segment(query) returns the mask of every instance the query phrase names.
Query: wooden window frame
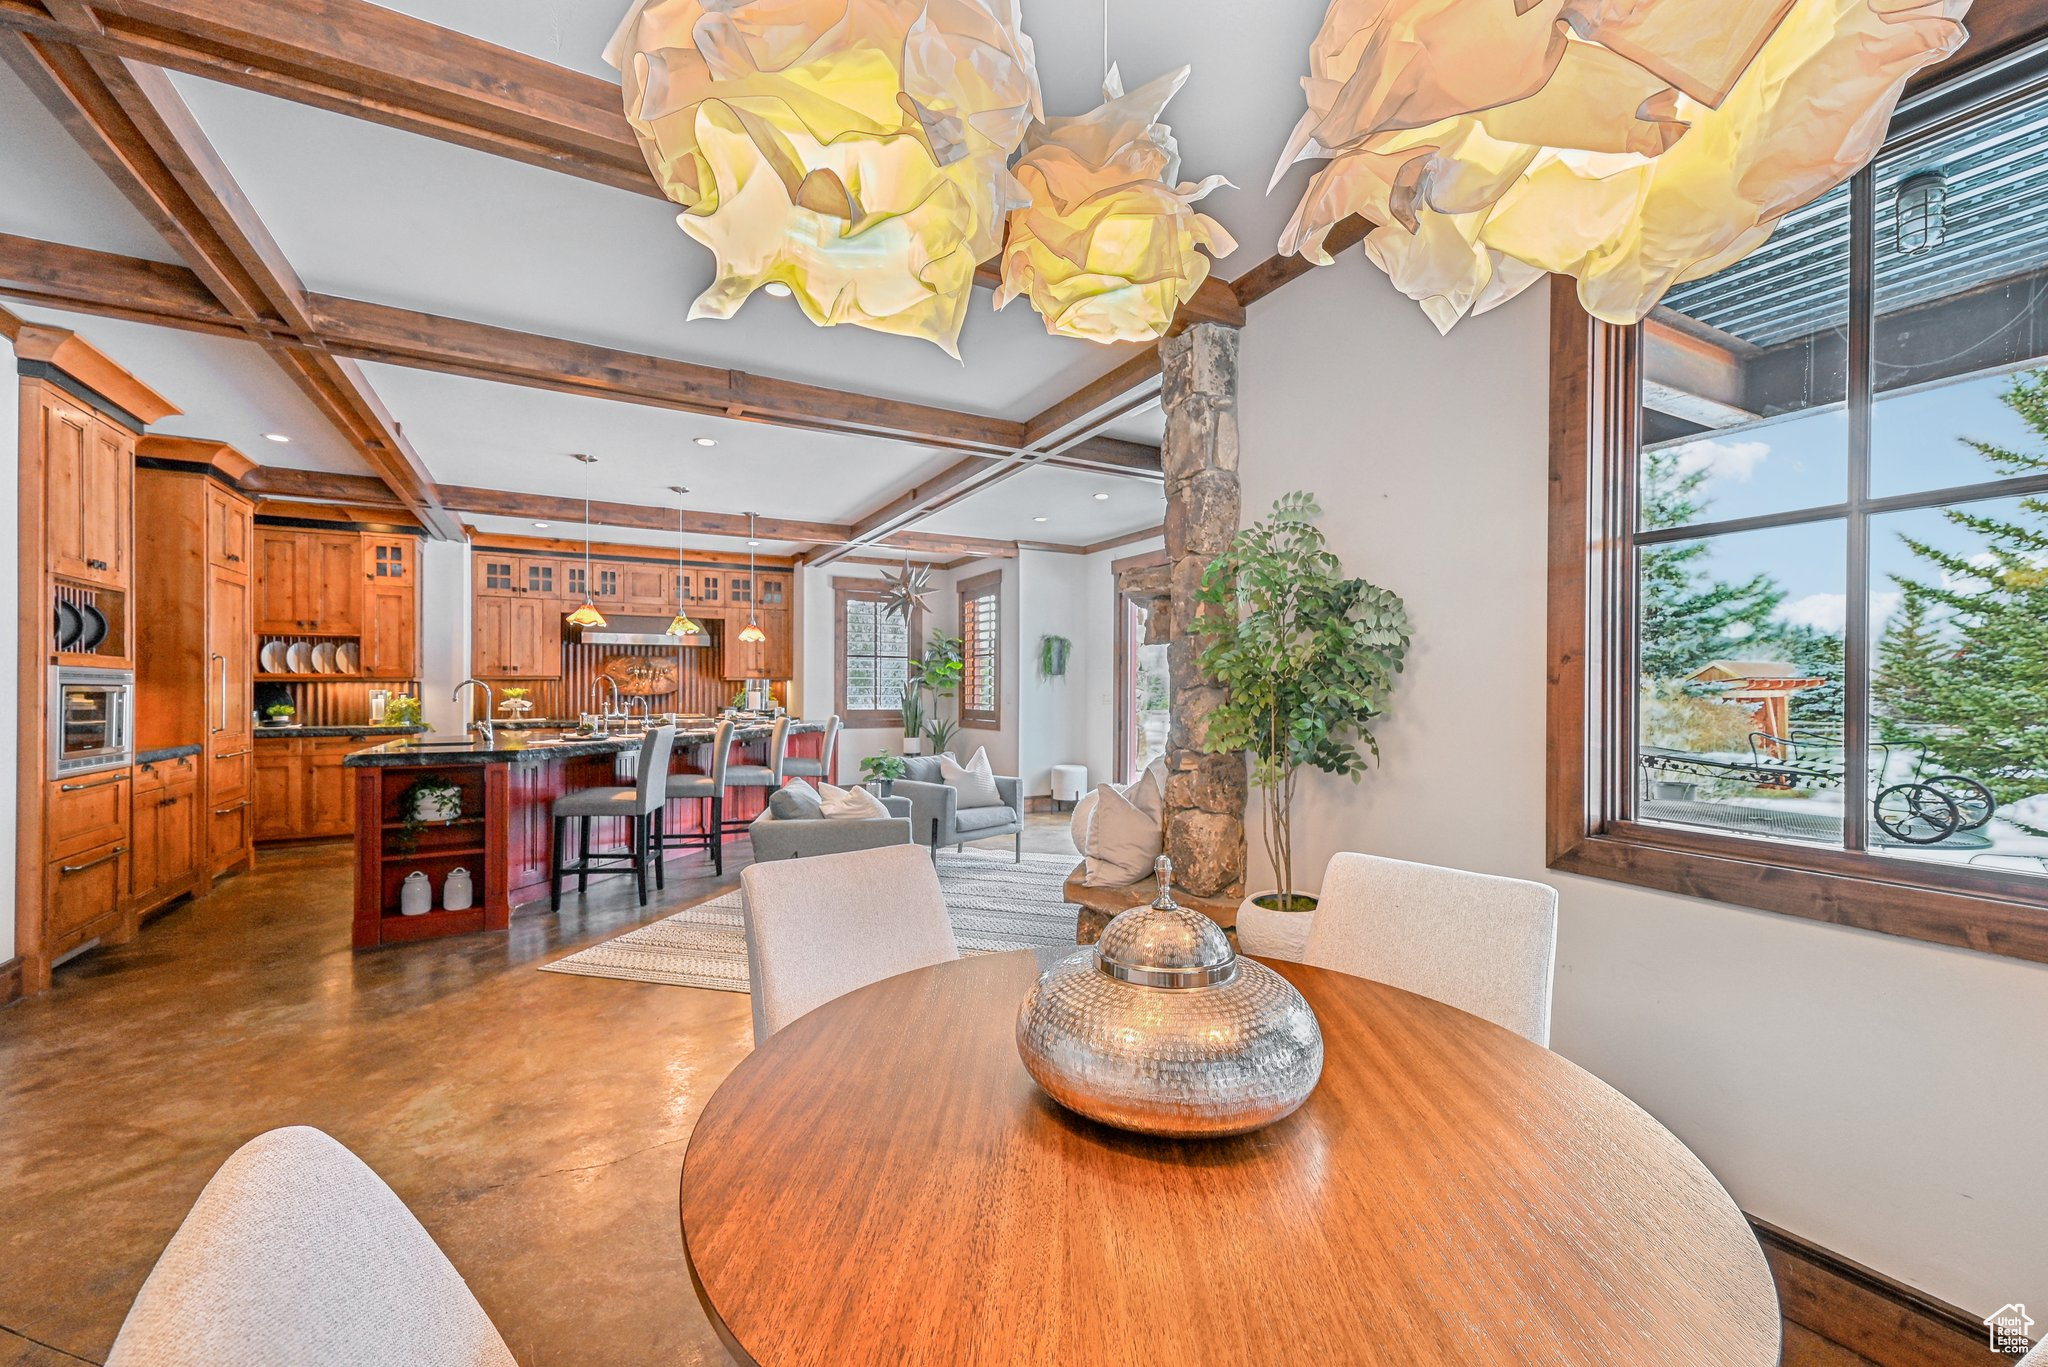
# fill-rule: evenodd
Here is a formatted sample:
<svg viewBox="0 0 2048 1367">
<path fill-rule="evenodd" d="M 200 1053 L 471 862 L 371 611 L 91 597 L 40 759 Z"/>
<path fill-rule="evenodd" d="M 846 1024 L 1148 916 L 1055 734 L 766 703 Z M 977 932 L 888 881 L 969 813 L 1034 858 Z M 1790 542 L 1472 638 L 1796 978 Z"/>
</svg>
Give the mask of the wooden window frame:
<svg viewBox="0 0 2048 1367">
<path fill-rule="evenodd" d="M 1001 600 L 1002 572 L 998 570 L 959 583 L 956 590 L 961 634 L 963 642 L 963 672 L 961 680 L 959 726 L 964 729 L 1000 730 L 1002 725 L 1002 607 Z M 969 604 L 983 598 L 993 598 L 995 602 L 995 625 L 989 659 L 994 676 L 992 692 L 993 704 L 989 709 L 972 709 L 967 705 L 968 685 L 976 674 L 974 663 L 964 652 Z"/>
<path fill-rule="evenodd" d="M 886 602 L 890 594 L 880 580 L 841 577 L 832 579 L 834 598 L 834 629 L 835 709 L 845 727 L 875 729 L 890 727 L 901 728 L 903 720 L 901 708 L 851 710 L 847 703 L 847 606 L 852 601 Z M 916 659 L 922 654 L 923 612 L 915 609 L 910 615 L 908 643 L 909 658 Z"/>
<path fill-rule="evenodd" d="M 1111 566 L 1116 692 L 1113 728 L 1115 745 L 1114 782 L 1127 783 L 1135 777 L 1132 755 L 1134 737 L 1132 720 L 1137 682 L 1137 659 L 1132 644 L 1132 616 L 1141 606 L 1141 597 L 1130 590 L 1125 579 L 1128 574 L 1168 564 L 1167 552 L 1161 547 L 1113 561 Z M 1144 602 L 1159 601 L 1147 594 Z"/>
<path fill-rule="evenodd" d="M 1641 375 L 1640 328 L 1602 324 L 1582 311 L 1570 278 L 1552 279 L 1550 349 L 1546 859 L 1552 869 L 2019 959 L 2048 963 L 2048 879 L 1778 842 L 1735 834 L 1657 825 L 1627 820 L 1628 740 L 1633 728 L 1632 632 L 1634 487 Z"/>
</svg>

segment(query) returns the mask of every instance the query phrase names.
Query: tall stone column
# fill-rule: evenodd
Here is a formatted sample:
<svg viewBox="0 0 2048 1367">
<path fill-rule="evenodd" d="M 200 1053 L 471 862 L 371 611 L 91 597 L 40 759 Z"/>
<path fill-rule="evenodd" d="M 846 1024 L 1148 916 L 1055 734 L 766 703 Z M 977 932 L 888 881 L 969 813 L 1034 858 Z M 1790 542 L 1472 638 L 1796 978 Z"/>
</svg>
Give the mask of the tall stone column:
<svg viewBox="0 0 2048 1367">
<path fill-rule="evenodd" d="M 1246 863 L 1245 813 L 1248 793 L 1246 762 L 1242 753 L 1211 755 L 1203 751 L 1210 716 L 1224 700 L 1224 691 L 1198 667 L 1205 639 L 1191 633 L 1200 581 L 1210 561 L 1227 549 L 1238 528 L 1241 501 L 1238 471 L 1239 438 L 1237 412 L 1239 335 L 1236 329 L 1203 322 L 1161 344 L 1165 434 L 1162 450 L 1166 499 L 1165 538 L 1169 579 L 1168 661 L 1172 693 L 1165 806 L 1165 852 L 1173 860 L 1175 884 L 1200 897 L 1242 895 Z"/>
</svg>

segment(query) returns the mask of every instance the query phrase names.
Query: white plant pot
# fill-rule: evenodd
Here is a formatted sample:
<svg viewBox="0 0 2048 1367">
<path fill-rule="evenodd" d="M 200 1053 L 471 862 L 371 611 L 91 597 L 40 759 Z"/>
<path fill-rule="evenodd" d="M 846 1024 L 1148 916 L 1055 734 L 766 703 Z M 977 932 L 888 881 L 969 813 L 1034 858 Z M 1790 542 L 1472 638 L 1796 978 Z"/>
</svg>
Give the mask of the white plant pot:
<svg viewBox="0 0 2048 1367">
<path fill-rule="evenodd" d="M 905 736 L 903 742 L 903 753 L 907 755 L 922 755 L 924 746 L 924 740 L 921 736 L 915 737 Z"/>
<path fill-rule="evenodd" d="M 459 789 L 450 791 L 428 791 L 415 794 L 413 798 L 413 815 L 416 820 L 426 823 L 442 823 L 455 821 L 461 817 L 461 793 Z"/>
<path fill-rule="evenodd" d="M 1237 917 L 1236 930 L 1240 952 L 1259 957 L 1300 962 L 1314 918 L 1314 910 L 1280 911 L 1259 905 L 1255 898 L 1278 895 L 1276 890 L 1263 890 L 1247 897 L 1241 902 Z"/>
</svg>

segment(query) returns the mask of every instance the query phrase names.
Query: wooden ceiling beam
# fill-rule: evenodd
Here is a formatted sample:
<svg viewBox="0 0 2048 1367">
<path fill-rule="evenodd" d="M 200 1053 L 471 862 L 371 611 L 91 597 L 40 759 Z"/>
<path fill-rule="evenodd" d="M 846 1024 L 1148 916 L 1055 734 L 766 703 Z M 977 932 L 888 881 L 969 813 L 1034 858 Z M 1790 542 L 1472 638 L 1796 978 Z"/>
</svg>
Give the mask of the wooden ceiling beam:
<svg viewBox="0 0 2048 1367">
<path fill-rule="evenodd" d="M 459 526 L 436 502 L 423 465 L 353 362 L 276 341 L 277 328 L 304 329 L 303 288 L 163 72 L 112 55 L 47 43 L 20 33 L 0 31 L 0 51 L 112 181 L 187 262 L 197 281 L 232 322 L 257 341 L 422 523 L 441 536 L 459 535 Z M 167 284 L 160 270 L 149 274 L 155 286 Z M 68 13 L 82 5 L 59 6 Z"/>
</svg>

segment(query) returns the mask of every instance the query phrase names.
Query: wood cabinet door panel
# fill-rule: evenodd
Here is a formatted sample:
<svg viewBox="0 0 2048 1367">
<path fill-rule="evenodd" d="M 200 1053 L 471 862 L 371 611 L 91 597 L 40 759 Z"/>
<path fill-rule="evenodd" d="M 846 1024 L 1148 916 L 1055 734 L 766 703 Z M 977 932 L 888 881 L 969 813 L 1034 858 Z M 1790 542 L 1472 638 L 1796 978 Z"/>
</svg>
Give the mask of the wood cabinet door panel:
<svg viewBox="0 0 2048 1367">
<path fill-rule="evenodd" d="M 365 617 L 361 642 L 361 671 L 372 678 L 409 679 L 417 674 L 418 644 L 417 592 L 411 583 L 372 579 L 365 593 Z"/>
<path fill-rule="evenodd" d="M 246 742 L 253 731 L 253 645 L 250 617 L 251 584 L 228 567 L 210 570 L 208 588 L 206 685 L 209 743 L 214 749 L 235 748 L 231 742 Z"/>
<path fill-rule="evenodd" d="M 133 458 L 134 435 L 104 419 L 95 418 L 82 479 L 82 517 L 87 575 L 100 582 L 121 586 L 128 585 L 130 576 L 130 543 L 132 536 Z"/>
<path fill-rule="evenodd" d="M 516 594 L 522 585 L 519 570 L 519 557 L 510 554 L 478 552 L 473 560 L 474 588 L 477 595 L 506 596 Z"/>
<path fill-rule="evenodd" d="M 156 809 L 156 877 L 151 889 L 158 891 L 185 883 L 195 875 L 199 867 L 200 851 L 199 800 L 196 787 L 186 786 L 167 792 Z"/>
<path fill-rule="evenodd" d="M 298 741 L 265 742 L 255 757 L 251 812 L 254 839 L 261 841 L 290 839 L 302 834 L 305 821 L 304 773 L 305 761 Z"/>
<path fill-rule="evenodd" d="M 206 818 L 209 835 L 208 846 L 210 867 L 213 873 L 218 874 L 244 866 L 248 861 L 252 844 L 251 813 L 253 809 L 253 798 L 246 795 L 224 802 L 217 796 L 209 799 Z"/>
<path fill-rule="evenodd" d="M 93 848 L 125 842 L 129 833 L 132 780 L 128 769 L 80 775 L 51 783 L 46 808 L 46 847 L 49 858 L 67 857 Z"/>
<path fill-rule="evenodd" d="M 208 793 L 217 805 L 249 796 L 255 760 L 253 742 L 239 741 L 226 746 L 217 746 L 210 755 Z"/>
<path fill-rule="evenodd" d="M 252 571 L 254 554 L 252 507 L 246 500 L 209 483 L 206 490 L 208 559 L 213 566 L 246 575 Z"/>
<path fill-rule="evenodd" d="M 517 580 L 520 591 L 528 596 L 551 599 L 562 596 L 566 591 L 559 561 L 551 557 L 526 556 L 519 559 Z"/>
<path fill-rule="evenodd" d="M 622 582 L 622 605 L 633 611 L 651 613 L 672 612 L 675 600 L 670 591 L 673 572 L 662 566 L 628 564 L 621 566 Z"/>
<path fill-rule="evenodd" d="M 409 537 L 367 537 L 363 544 L 363 562 L 366 581 L 373 587 L 383 584 L 402 582 L 409 584 L 417 582 L 417 543 Z"/>
<path fill-rule="evenodd" d="M 59 954 L 73 946 L 65 940 L 117 916 L 124 905 L 131 880 L 129 850 L 125 843 L 51 861 L 45 881 L 45 947 Z"/>
<path fill-rule="evenodd" d="M 322 837 L 348 835 L 354 831 L 353 772 L 343 766 L 348 750 L 314 750 L 304 761 L 304 817 L 302 835 Z"/>
<path fill-rule="evenodd" d="M 300 600 L 310 605 L 311 628 L 329 635 L 359 635 L 363 610 L 362 541 L 356 533 L 306 533 L 302 535 L 300 571 L 302 578 Z"/>
<path fill-rule="evenodd" d="M 85 579 L 94 577 L 87 565 L 89 539 L 85 524 L 86 482 L 94 420 L 84 408 L 56 399 L 45 390 L 41 396 L 40 435 L 44 460 L 45 513 L 48 566 L 53 574 Z"/>
<path fill-rule="evenodd" d="M 295 532 L 265 527 L 256 529 L 254 571 L 255 629 L 262 634 L 294 634 L 306 631 L 311 611 L 300 599 L 299 550 Z"/>
</svg>

